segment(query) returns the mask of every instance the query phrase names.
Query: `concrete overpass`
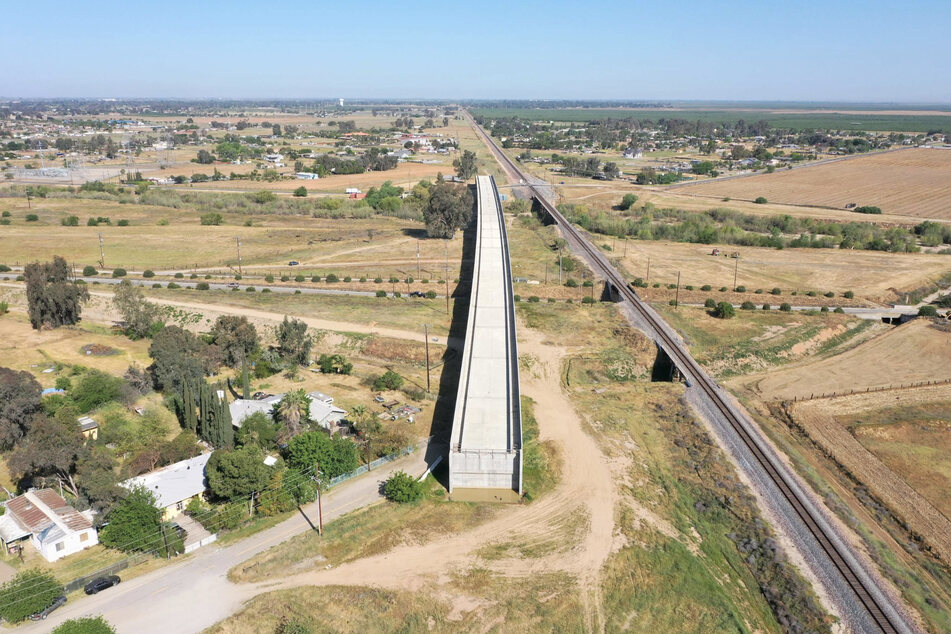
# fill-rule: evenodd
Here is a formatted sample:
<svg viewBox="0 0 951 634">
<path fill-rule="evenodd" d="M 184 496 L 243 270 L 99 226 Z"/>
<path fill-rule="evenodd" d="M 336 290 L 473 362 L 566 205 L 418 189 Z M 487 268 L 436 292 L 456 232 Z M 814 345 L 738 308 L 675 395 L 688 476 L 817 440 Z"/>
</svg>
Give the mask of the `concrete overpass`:
<svg viewBox="0 0 951 634">
<path fill-rule="evenodd" d="M 477 233 L 466 335 L 452 428 L 449 458 L 449 492 L 457 499 L 516 501 L 522 492 L 522 438 L 518 362 L 511 269 L 505 225 L 496 185 L 492 176 L 478 176 L 477 181 Z"/>
</svg>

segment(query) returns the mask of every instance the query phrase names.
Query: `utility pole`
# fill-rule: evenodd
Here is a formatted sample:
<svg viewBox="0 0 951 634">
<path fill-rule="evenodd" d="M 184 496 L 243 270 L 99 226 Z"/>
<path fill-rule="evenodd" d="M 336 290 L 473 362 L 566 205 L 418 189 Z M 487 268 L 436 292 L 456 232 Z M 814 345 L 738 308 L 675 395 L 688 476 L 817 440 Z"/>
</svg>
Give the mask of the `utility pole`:
<svg viewBox="0 0 951 634">
<path fill-rule="evenodd" d="M 421 278 L 420 265 L 420 242 L 421 241 L 417 240 L 416 258 L 417 264 L 417 278 Z"/>
<path fill-rule="evenodd" d="M 322 511 L 321 488 L 320 479 L 319 462 L 315 462 L 315 478 L 317 494 L 318 520 L 318 534 L 322 537 Z"/>
<path fill-rule="evenodd" d="M 675 308 L 679 308 L 679 293 L 681 273 L 682 272 L 678 271 L 677 285 L 676 289 L 675 300 Z"/>
<path fill-rule="evenodd" d="M 242 263 L 240 249 L 240 237 L 236 235 L 237 260 L 238 258 L 238 269 L 239 275 L 243 274 L 242 267 Z"/>
<path fill-rule="evenodd" d="M 647 270 L 645 284 L 649 286 L 650 266 L 650 257 L 648 257 L 647 266 Z"/>
<path fill-rule="evenodd" d="M 100 251 L 100 266 L 104 268 L 105 267 L 104 258 L 104 244 L 102 234 L 98 232 L 98 236 Z"/>
<path fill-rule="evenodd" d="M 559 275 L 559 285 L 562 285 L 562 250 L 560 247 L 558 253 Z"/>
<path fill-rule="evenodd" d="M 625 236 L 624 241 L 624 256 L 626 259 L 627 253 L 628 240 Z"/>
<path fill-rule="evenodd" d="M 426 368 L 427 392 L 431 392 L 430 371 L 430 360 L 429 349 L 428 324 L 424 324 L 425 349 L 426 353 Z"/>
<path fill-rule="evenodd" d="M 737 256 L 735 265 L 734 280 L 733 288 L 734 292 L 737 287 L 737 279 L 738 269 L 739 257 Z"/>
</svg>

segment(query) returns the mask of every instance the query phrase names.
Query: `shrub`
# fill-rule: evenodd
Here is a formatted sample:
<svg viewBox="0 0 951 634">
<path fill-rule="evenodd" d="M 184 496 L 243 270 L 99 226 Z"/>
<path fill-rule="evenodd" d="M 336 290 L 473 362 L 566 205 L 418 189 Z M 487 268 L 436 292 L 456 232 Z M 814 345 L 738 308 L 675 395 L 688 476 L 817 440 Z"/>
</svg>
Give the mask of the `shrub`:
<svg viewBox="0 0 951 634">
<path fill-rule="evenodd" d="M 383 279 L 379 277 L 375 277 L 377 278 L 374 278 L 373 282 L 378 284 L 383 282 Z"/>
<path fill-rule="evenodd" d="M 763 289 L 757 289 L 753 292 L 756 294 L 762 294 L 764 293 Z"/>
<path fill-rule="evenodd" d="M 193 279 L 198 279 L 198 275 L 196 273 L 192 273 L 191 275 L 190 273 L 189 279 L 195 280 Z"/>
<path fill-rule="evenodd" d="M 115 634 L 115 629 L 101 616 L 93 617 L 90 616 L 66 620 L 60 625 L 56 629 L 52 630 L 52 634 Z"/>
<path fill-rule="evenodd" d="M 302 185 L 294 190 L 293 195 L 293 196 L 298 197 L 306 197 L 308 192 L 307 191 L 306 187 Z"/>
<path fill-rule="evenodd" d="M 844 298 L 850 299 L 854 298 L 854 292 L 850 290 L 846 291 L 843 295 Z"/>
<path fill-rule="evenodd" d="M 672 283 L 667 285 L 667 288 L 671 290 L 676 289 L 677 285 Z"/>
<path fill-rule="evenodd" d="M 402 296 L 401 292 L 397 291 L 393 293 L 393 297 L 395 298 L 399 298 Z"/>
<path fill-rule="evenodd" d="M 694 290 L 694 286 L 692 285 L 685 285 L 684 288 L 688 291 L 692 291 Z"/>
<path fill-rule="evenodd" d="M 757 204 L 765 204 L 769 201 L 764 197 L 761 196 L 756 198 L 753 202 Z"/>
<path fill-rule="evenodd" d="M 115 278 L 123 277 L 127 275 L 127 271 L 123 268 L 115 268 L 112 272 L 112 277 Z"/>
<path fill-rule="evenodd" d="M 671 306 L 676 307 L 678 304 L 677 300 L 673 299 L 672 299 L 667 303 Z"/>
<path fill-rule="evenodd" d="M 790 312 L 792 309 L 791 305 L 788 303 L 782 303 L 779 308 L 780 311 L 786 312 Z"/>
<path fill-rule="evenodd" d="M 725 287 L 720 287 L 719 290 L 721 292 L 726 292 L 728 290 L 727 287 L 723 286 Z"/>
<path fill-rule="evenodd" d="M 200 224 L 206 226 L 216 226 L 221 225 L 223 221 L 223 217 L 220 213 L 214 212 L 209 212 L 200 215 Z"/>
<path fill-rule="evenodd" d="M 824 296 L 828 298 L 831 298 L 835 297 L 835 293 L 830 291 L 831 292 L 828 292 L 824 293 Z"/>
<path fill-rule="evenodd" d="M 567 278 L 569 279 L 565 282 L 565 286 L 570 288 L 574 288 L 578 287 L 578 285 L 577 281 L 572 278 Z"/>
<path fill-rule="evenodd" d="M 398 471 L 390 476 L 384 483 L 383 488 L 384 496 L 389 500 L 399 503 L 409 503 L 417 501 L 422 498 L 424 493 L 423 484 L 411 476 L 402 471 Z"/>
<path fill-rule="evenodd" d="M 712 298 L 707 298 L 704 303 L 704 307 L 709 308 L 715 308 L 716 306 L 716 301 Z"/>
<path fill-rule="evenodd" d="M 430 290 L 425 293 L 426 298 L 429 299 L 434 299 L 438 296 L 437 295 L 435 291 Z"/>
<path fill-rule="evenodd" d="M 711 315 L 720 319 L 728 319 L 735 316 L 735 310 L 732 304 L 728 302 L 719 302 Z"/>
<path fill-rule="evenodd" d="M 654 288 L 660 288 L 660 283 L 655 283 L 651 286 Z"/>
<path fill-rule="evenodd" d="M 117 221 L 117 226 L 122 227 L 129 226 L 129 220 L 125 219 L 121 219 Z"/>
<path fill-rule="evenodd" d="M 205 291 L 210 290 L 210 286 L 209 283 L 205 282 L 198 282 L 195 287 L 197 291 L 198 290 Z"/>
<path fill-rule="evenodd" d="M 742 285 L 735 287 L 735 292 L 741 293 L 745 293 L 746 291 L 746 287 Z"/>
<path fill-rule="evenodd" d="M 28 618 L 31 614 L 41 611 L 51 604 L 55 599 L 63 594 L 63 587 L 50 572 L 34 569 L 24 570 L 0 587 L 0 618 L 11 623 L 18 623 Z"/>
<path fill-rule="evenodd" d="M 0 264 L 0 272 L 8 272 L 12 270 L 9 266 L 4 264 Z"/>
<path fill-rule="evenodd" d="M 936 307 L 931 305 L 924 305 L 919 308 L 918 312 L 918 316 L 929 317 L 936 317 L 938 313 Z"/>
<path fill-rule="evenodd" d="M 305 277 L 302 275 L 299 275 L 295 276 L 295 282 L 300 283 L 304 282 L 305 281 Z"/>
<path fill-rule="evenodd" d="M 410 284 L 414 283 L 414 278 L 410 276 L 405 279 L 405 283 Z"/>
<path fill-rule="evenodd" d="M 816 291 L 810 291 L 812 290 L 808 291 L 805 294 L 810 297 L 814 297 L 817 295 Z"/>
<path fill-rule="evenodd" d="M 25 220 L 28 222 L 35 222 L 39 220 L 39 218 L 37 214 L 30 213 L 25 216 Z"/>
<path fill-rule="evenodd" d="M 582 284 L 582 286 L 588 288 L 593 287 L 593 282 L 590 280 L 585 280 Z M 692 290 L 692 288 L 688 287 L 688 290 Z"/>
<path fill-rule="evenodd" d="M 594 304 L 596 300 L 590 296 L 586 296 L 582 298 L 581 303 L 584 304 Z"/>
<path fill-rule="evenodd" d="M 242 280 L 243 276 L 241 274 L 237 274 L 233 276 L 234 281 L 235 280 Z"/>
<path fill-rule="evenodd" d="M 143 278 L 152 278 L 156 275 L 155 274 L 152 270 L 148 269 L 147 269 L 142 273 Z"/>
<path fill-rule="evenodd" d="M 268 293 L 272 292 L 271 289 L 267 288 L 262 288 L 262 293 Z"/>
<path fill-rule="evenodd" d="M 254 290 L 256 290 L 254 286 L 247 286 L 245 289 L 245 291 L 251 293 L 256 291 Z"/>
<path fill-rule="evenodd" d="M 181 287 L 180 285 L 174 282 L 169 282 L 167 286 L 168 289 L 180 289 Z"/>
<path fill-rule="evenodd" d="M 547 301 L 549 303 L 556 303 L 557 300 L 554 298 L 548 298 Z"/>
<path fill-rule="evenodd" d="M 767 311 L 771 310 L 771 306 L 769 304 L 765 304 L 762 306 L 762 310 Z"/>
<path fill-rule="evenodd" d="M 343 280 L 346 283 L 348 283 L 352 281 L 352 278 L 349 276 L 345 276 Z"/>
<path fill-rule="evenodd" d="M 528 297 L 527 301 L 531 303 L 539 303 L 541 299 L 537 296 L 532 296 Z"/>
<path fill-rule="evenodd" d="M 844 313 L 844 309 L 840 307 L 838 307 L 833 310 L 833 313 L 839 314 L 843 314 Z"/>
<path fill-rule="evenodd" d="M 389 278 L 389 282 L 392 283 L 397 283 L 400 281 L 398 277 L 392 276 Z"/>
<path fill-rule="evenodd" d="M 746 301 L 741 304 L 741 309 L 746 310 L 755 310 L 756 307 L 754 303 L 750 301 Z"/>
<path fill-rule="evenodd" d="M 288 282 L 290 281 L 290 277 L 287 275 L 283 275 L 280 277 L 280 281 L 283 282 Z"/>
<path fill-rule="evenodd" d="M 64 226 L 78 226 L 79 222 L 78 216 L 71 215 L 61 219 L 61 224 Z"/>
<path fill-rule="evenodd" d="M 274 276 L 270 274 L 267 274 L 264 279 L 268 283 L 273 283 L 274 281 Z"/>
<path fill-rule="evenodd" d="M 882 211 L 879 207 L 875 206 L 864 205 L 854 208 L 852 211 L 856 213 L 877 215 L 882 213 Z"/>
<path fill-rule="evenodd" d="M 184 278 L 184 274 L 180 272 L 176 272 L 174 275 L 174 278 L 177 279 L 182 279 Z"/>
<path fill-rule="evenodd" d="M 711 285 L 707 284 L 701 286 L 700 290 L 705 291 L 711 291 L 712 289 Z"/>
<path fill-rule="evenodd" d="M 359 282 L 363 283 L 367 282 L 367 278 L 366 276 L 362 276 L 359 278 Z"/>
<path fill-rule="evenodd" d="M 153 283 L 152 286 L 152 288 L 162 288 L 162 284 L 160 283 Z"/>
<path fill-rule="evenodd" d="M 378 391 L 389 390 L 398 390 L 404 385 L 404 378 L 399 374 L 391 370 L 387 370 L 384 374 L 374 379 L 373 388 Z"/>
<path fill-rule="evenodd" d="M 326 276 L 325 281 L 328 283 L 335 283 L 339 282 L 339 277 L 335 274 L 331 273 Z"/>
<path fill-rule="evenodd" d="M 83 277 L 92 277 L 98 275 L 97 269 L 92 266 L 88 265 L 83 268 Z"/>
<path fill-rule="evenodd" d="M 777 287 L 775 287 L 770 291 L 772 295 L 777 296 L 781 295 L 781 289 Z"/>
<path fill-rule="evenodd" d="M 520 302 L 521 300 L 521 296 L 518 294 L 514 294 L 513 297 L 513 301 L 516 302 Z"/>
<path fill-rule="evenodd" d="M 823 306 L 820 308 L 820 312 L 825 313 L 829 312 L 829 308 L 827 306 Z"/>
</svg>

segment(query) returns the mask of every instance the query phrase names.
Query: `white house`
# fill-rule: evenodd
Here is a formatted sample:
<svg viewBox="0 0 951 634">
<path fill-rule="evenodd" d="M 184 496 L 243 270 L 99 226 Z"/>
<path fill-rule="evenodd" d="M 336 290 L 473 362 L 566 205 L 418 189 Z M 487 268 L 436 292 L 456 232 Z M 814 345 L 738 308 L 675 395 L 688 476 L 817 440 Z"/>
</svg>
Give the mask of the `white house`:
<svg viewBox="0 0 951 634">
<path fill-rule="evenodd" d="M 316 391 L 306 394 L 311 400 L 309 410 L 309 417 L 311 421 L 328 430 L 332 429 L 333 425 L 343 420 L 347 416 L 347 411 L 333 404 L 333 398 L 320 392 Z M 283 394 L 269 396 L 260 400 L 246 399 L 235 399 L 228 405 L 234 427 L 241 427 L 243 421 L 255 413 L 260 412 L 270 416 L 274 408 L 282 398 Z"/>
<path fill-rule="evenodd" d="M 151 492 L 155 498 L 157 507 L 163 510 L 163 519 L 168 520 L 177 516 L 184 511 L 189 501 L 204 494 L 207 487 L 205 467 L 212 454 L 207 453 L 181 461 L 149 473 L 122 482 L 120 486 L 129 489 L 140 486 Z"/>
<path fill-rule="evenodd" d="M 0 537 L 6 550 L 12 544 L 29 536 L 32 544 L 44 558 L 51 562 L 98 544 L 98 533 L 91 523 L 91 511 L 82 513 L 67 505 L 65 499 L 52 489 L 45 488 L 29 491 L 6 502 L 6 513 L 0 517 Z"/>
</svg>

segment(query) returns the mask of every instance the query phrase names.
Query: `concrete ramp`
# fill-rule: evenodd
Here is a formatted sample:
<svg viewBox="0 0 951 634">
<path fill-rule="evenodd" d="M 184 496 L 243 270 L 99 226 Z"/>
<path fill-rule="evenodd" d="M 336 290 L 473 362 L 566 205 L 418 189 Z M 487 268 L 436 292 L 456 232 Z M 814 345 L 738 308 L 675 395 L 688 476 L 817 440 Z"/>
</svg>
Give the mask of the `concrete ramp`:
<svg viewBox="0 0 951 634">
<path fill-rule="evenodd" d="M 506 490 L 522 494 L 521 422 L 518 362 L 510 259 L 503 215 L 495 182 L 491 176 L 478 176 L 477 181 L 478 206 L 476 245 L 466 334 L 453 422 L 449 460 L 449 487 L 451 495 L 457 489 Z"/>
</svg>

